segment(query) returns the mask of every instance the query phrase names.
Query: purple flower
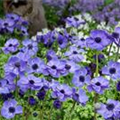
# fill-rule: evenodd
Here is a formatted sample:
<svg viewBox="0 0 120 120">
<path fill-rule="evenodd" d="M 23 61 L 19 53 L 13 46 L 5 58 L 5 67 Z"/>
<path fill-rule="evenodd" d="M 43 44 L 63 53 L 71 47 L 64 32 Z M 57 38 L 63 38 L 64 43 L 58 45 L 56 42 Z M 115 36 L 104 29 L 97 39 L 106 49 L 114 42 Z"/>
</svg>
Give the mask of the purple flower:
<svg viewBox="0 0 120 120">
<path fill-rule="evenodd" d="M 117 118 L 115 119 L 117 120 L 118 116 L 119 116 L 120 108 L 120 102 L 118 101 L 113 100 L 109 99 L 106 104 L 104 104 L 102 103 L 100 107 L 97 111 L 97 112 L 103 116 L 103 118 L 107 119 L 108 118 L 113 117 Z"/>
<path fill-rule="evenodd" d="M 30 56 L 32 56 L 36 54 L 38 50 L 38 47 L 37 42 L 32 41 L 32 40 L 27 39 L 22 42 L 22 43 L 24 47 L 22 49 L 24 52 Z"/>
<path fill-rule="evenodd" d="M 32 106 L 36 104 L 37 103 L 35 98 L 32 96 L 30 97 L 29 97 L 28 101 L 31 106 L 32 104 Z"/>
<path fill-rule="evenodd" d="M 69 57 L 69 59 L 74 61 L 75 62 L 81 62 L 84 58 L 82 54 L 83 51 L 84 53 L 84 50 L 82 49 L 77 49 L 77 47 L 73 46 L 71 46 L 69 51 L 65 52 L 65 54 L 64 55 L 68 57 Z"/>
<path fill-rule="evenodd" d="M 44 90 L 40 90 L 37 94 L 38 99 L 40 100 L 44 100 L 46 93 L 47 92 L 43 89 Z"/>
<path fill-rule="evenodd" d="M 53 105 L 56 109 L 60 109 L 62 105 L 62 102 L 58 100 L 55 100 L 53 104 Z"/>
<path fill-rule="evenodd" d="M 60 48 L 65 48 L 66 47 L 68 43 L 68 39 L 67 39 L 65 35 L 64 37 L 65 32 L 64 34 L 59 33 L 58 36 L 57 41 L 59 45 Z"/>
<path fill-rule="evenodd" d="M 8 32 L 13 33 L 14 29 L 14 21 L 9 19 L 4 19 L 6 20 L 2 20 L 1 23 L 1 28 L 5 33 Z"/>
<path fill-rule="evenodd" d="M 28 62 L 28 67 L 27 72 L 30 73 L 42 73 L 46 75 L 48 75 L 48 73 L 46 69 L 47 69 L 45 64 L 40 58 L 36 57 L 37 58 L 31 58 Z"/>
<path fill-rule="evenodd" d="M 67 74 L 67 72 L 65 68 L 65 61 L 63 61 L 58 59 L 54 59 L 50 61 L 47 63 L 48 68 L 47 69 L 50 75 L 57 78 L 61 76 L 59 75 L 63 75 L 63 76 Z"/>
<path fill-rule="evenodd" d="M 28 32 L 27 28 L 23 26 L 19 25 L 16 25 L 16 29 L 20 36 L 28 36 L 29 35 Z"/>
<path fill-rule="evenodd" d="M 4 48 L 3 46 L 3 50 L 5 54 L 12 53 L 16 52 L 18 49 L 19 43 L 17 39 L 11 39 L 13 38 L 10 39 L 6 42 Z"/>
<path fill-rule="evenodd" d="M 90 82 L 91 77 L 88 75 L 87 74 L 87 70 L 85 68 L 81 68 L 80 70 L 75 71 L 72 82 L 75 86 L 79 87 L 83 87 L 85 84 L 89 84 Z"/>
<path fill-rule="evenodd" d="M 94 91 L 99 94 L 103 94 L 104 90 L 108 88 L 109 86 L 109 81 L 106 79 L 102 77 L 95 77 L 97 78 L 93 78 L 88 86 L 89 87 L 87 87 L 89 92 Z"/>
<path fill-rule="evenodd" d="M 53 90 L 52 97 L 55 98 L 56 98 L 61 101 L 65 101 L 69 98 L 71 98 L 72 94 L 72 90 L 68 85 L 64 84 L 62 85 L 56 86 Z"/>
<path fill-rule="evenodd" d="M 10 99 L 12 100 L 5 101 L 2 108 L 1 109 L 1 114 L 4 118 L 8 119 L 15 118 L 13 117 L 17 114 L 22 114 L 23 113 L 22 108 L 20 105 L 17 105 L 17 101 L 13 99 Z"/>
<path fill-rule="evenodd" d="M 7 63 L 6 65 L 5 63 L 4 69 L 6 73 L 14 73 L 15 75 L 19 75 L 25 72 L 27 66 L 25 65 L 27 65 L 26 62 L 25 62 L 19 58 L 15 56 L 14 56 L 10 57 L 10 58 Z"/>
<path fill-rule="evenodd" d="M 88 98 L 84 90 L 83 89 L 79 89 L 78 92 L 74 89 L 73 92 L 73 99 L 77 102 L 83 105 L 85 105 L 88 100 Z"/>
<path fill-rule="evenodd" d="M 41 79 L 36 77 L 31 74 L 27 76 L 28 77 L 23 76 L 18 80 L 17 84 L 20 88 L 20 89 L 25 91 L 29 89 L 35 90 L 39 90 L 43 87 L 43 83 L 42 83 Z"/>
<path fill-rule="evenodd" d="M 110 40 L 110 35 L 107 35 L 109 34 L 105 31 L 101 30 L 93 30 L 92 32 L 91 30 L 90 37 L 86 39 L 87 46 L 92 49 L 101 50 L 102 50 L 107 46 L 112 43 L 112 37 Z"/>
<path fill-rule="evenodd" d="M 44 35 L 38 35 L 37 37 L 37 41 L 42 43 L 47 47 L 51 47 L 56 38 L 55 35 L 55 31 L 51 31 L 49 32 Z"/>
<path fill-rule="evenodd" d="M 21 31 L 21 35 L 24 36 L 28 36 L 29 35 L 28 32 L 27 28 L 23 26 L 22 26 L 20 30 Z"/>
<path fill-rule="evenodd" d="M 20 16 L 16 14 L 10 13 L 11 14 L 6 14 L 6 18 L 14 21 L 14 22 L 18 22 L 20 18 Z"/>
<path fill-rule="evenodd" d="M 109 61 L 106 67 L 105 65 L 102 69 L 102 74 L 104 74 L 111 77 L 113 80 L 119 79 L 120 77 L 120 63 L 119 62 Z"/>
</svg>

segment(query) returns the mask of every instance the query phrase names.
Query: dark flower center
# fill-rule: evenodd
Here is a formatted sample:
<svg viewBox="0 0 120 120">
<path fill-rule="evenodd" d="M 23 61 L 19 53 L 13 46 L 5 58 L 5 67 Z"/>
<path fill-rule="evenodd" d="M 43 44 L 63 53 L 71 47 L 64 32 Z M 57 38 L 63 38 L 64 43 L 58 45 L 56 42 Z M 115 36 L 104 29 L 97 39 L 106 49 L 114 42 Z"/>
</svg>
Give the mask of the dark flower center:
<svg viewBox="0 0 120 120">
<path fill-rule="evenodd" d="M 58 41 L 60 45 L 64 43 L 62 42 L 64 41 L 60 40 Z"/>
<path fill-rule="evenodd" d="M 18 62 L 16 62 L 15 65 L 18 69 L 20 67 L 20 63 Z"/>
<path fill-rule="evenodd" d="M 85 77 L 84 76 L 80 76 L 79 79 L 80 82 L 84 82 L 85 81 Z"/>
<path fill-rule="evenodd" d="M 83 38 L 81 38 L 81 41 L 85 41 L 85 39 Z"/>
<path fill-rule="evenodd" d="M 117 39 L 118 37 L 119 39 L 119 34 L 115 32 L 114 33 L 113 31 L 112 36 Z"/>
<path fill-rule="evenodd" d="M 79 21 L 79 19 L 75 17 L 74 19 L 77 21 Z"/>
<path fill-rule="evenodd" d="M 112 111 L 114 108 L 115 107 L 114 104 L 107 104 L 106 108 L 110 111 Z"/>
<path fill-rule="evenodd" d="M 32 44 L 29 44 L 28 47 L 28 49 L 32 49 L 33 48 Z"/>
<path fill-rule="evenodd" d="M 114 68 L 110 68 L 109 72 L 111 73 L 109 74 L 115 74 L 116 73 L 116 69 Z"/>
<path fill-rule="evenodd" d="M 10 44 L 9 43 L 9 47 L 12 47 L 14 45 Z"/>
<path fill-rule="evenodd" d="M 36 64 L 35 64 L 32 66 L 33 70 L 37 70 L 38 69 L 38 65 Z"/>
<path fill-rule="evenodd" d="M 35 82 L 32 80 L 30 80 L 29 83 L 33 85 Z"/>
<path fill-rule="evenodd" d="M 25 34 L 25 31 L 22 31 L 23 34 Z"/>
<path fill-rule="evenodd" d="M 14 20 L 15 19 L 12 15 L 11 19 Z"/>
<path fill-rule="evenodd" d="M 58 68 L 54 65 L 50 68 L 54 69 Z"/>
<path fill-rule="evenodd" d="M 73 51 L 73 54 L 78 54 L 78 52 L 77 51 Z"/>
<path fill-rule="evenodd" d="M 4 23 L 5 26 L 8 26 L 8 23 Z"/>
<path fill-rule="evenodd" d="M 15 108 L 14 107 L 10 107 L 9 110 L 10 113 L 14 113 L 15 112 Z"/>
<path fill-rule="evenodd" d="M 65 67 L 65 69 L 69 70 L 71 67 L 70 65 L 66 64 Z"/>
<path fill-rule="evenodd" d="M 94 85 L 100 86 L 101 84 L 102 83 L 98 82 Z"/>
<path fill-rule="evenodd" d="M 96 37 L 95 40 L 96 43 L 100 43 L 101 42 L 101 38 L 100 37 Z"/>
<path fill-rule="evenodd" d="M 63 90 L 59 91 L 64 94 L 66 92 Z"/>
</svg>

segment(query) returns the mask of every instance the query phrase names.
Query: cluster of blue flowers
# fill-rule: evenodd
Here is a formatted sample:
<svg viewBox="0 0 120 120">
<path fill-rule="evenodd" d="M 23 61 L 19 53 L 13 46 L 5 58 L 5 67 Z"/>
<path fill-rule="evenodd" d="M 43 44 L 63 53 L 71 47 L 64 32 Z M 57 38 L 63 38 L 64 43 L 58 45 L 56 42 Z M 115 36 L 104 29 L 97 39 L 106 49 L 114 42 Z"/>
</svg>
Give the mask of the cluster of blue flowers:
<svg viewBox="0 0 120 120">
<path fill-rule="evenodd" d="M 62 16 L 64 13 L 66 8 L 69 12 L 69 16 L 70 16 L 77 12 L 79 13 L 79 12 L 83 14 L 86 13 L 86 12 L 91 14 L 93 18 L 99 22 L 105 21 L 107 25 L 108 24 L 111 25 L 115 25 L 117 24 L 119 19 L 120 19 L 120 13 L 119 15 L 120 9 L 120 1 L 118 0 L 111 0 L 111 2 L 109 3 L 105 3 L 108 1 L 104 0 L 76 0 L 77 1 L 72 0 L 74 1 L 70 0 L 72 1 L 66 0 L 55 0 L 57 1 L 51 0 L 44 0 L 43 3 L 53 7 L 57 9 L 58 10 L 57 14 L 62 17 L 64 16 Z"/>
<path fill-rule="evenodd" d="M 7 14 L 5 17 L 5 19 L 0 19 L 0 34 L 14 34 L 15 33 L 20 35 L 21 36 L 28 36 L 28 32 L 26 26 L 28 26 L 28 22 L 26 21 L 21 17 L 15 14 Z"/>
<path fill-rule="evenodd" d="M 89 100 L 89 96 L 85 93 L 94 93 L 95 96 L 104 94 L 105 90 L 110 90 L 111 83 L 118 81 L 120 78 L 120 63 L 116 60 L 108 60 L 101 68 L 98 64 L 105 59 L 104 53 L 109 47 L 111 45 L 115 43 L 118 48 L 120 44 L 119 42 L 120 36 L 120 29 L 118 26 L 113 33 L 109 33 L 103 30 L 92 30 L 87 38 L 83 38 L 79 39 L 79 37 L 68 32 L 67 29 L 61 28 L 58 30 L 49 31 L 44 34 L 37 34 L 35 40 L 28 38 L 22 41 L 20 41 L 15 38 L 10 38 L 5 44 L 2 48 L 4 54 L 9 54 L 10 56 L 7 62 L 4 66 L 4 77 L 0 81 L 0 93 L 2 97 L 4 102 L 1 110 L 1 114 L 4 118 L 8 119 L 12 118 L 17 114 L 23 114 L 24 104 L 18 105 L 20 102 L 19 98 L 22 99 L 26 95 L 28 99 L 28 103 L 32 106 L 36 105 L 40 101 L 46 98 L 53 101 L 53 105 L 56 109 L 60 109 L 62 107 L 62 103 L 68 100 L 76 101 L 74 102 L 84 106 Z M 99 104 L 95 99 L 95 112 L 96 112 L 103 116 L 104 119 L 120 119 L 120 102 L 117 100 L 108 99 L 107 103 L 103 103 Z M 5 20 L 1 20 L 2 27 L 1 30 L 3 32 L 13 32 L 19 26 L 18 21 L 20 20 L 19 16 L 13 14 L 9 14 Z M 93 67 L 92 63 L 87 63 L 87 55 L 88 51 L 93 51 L 95 56 L 93 57 L 96 62 Z M 70 22 L 70 18 L 66 20 L 72 28 L 80 25 L 84 23 L 74 19 L 74 22 Z M 117 90 L 120 91 L 120 81 L 117 85 Z M 26 28 L 25 31 L 23 35 L 27 35 Z M 84 67 L 84 63 L 88 64 Z M 14 24 L 11 23 L 14 21 Z"/>
</svg>

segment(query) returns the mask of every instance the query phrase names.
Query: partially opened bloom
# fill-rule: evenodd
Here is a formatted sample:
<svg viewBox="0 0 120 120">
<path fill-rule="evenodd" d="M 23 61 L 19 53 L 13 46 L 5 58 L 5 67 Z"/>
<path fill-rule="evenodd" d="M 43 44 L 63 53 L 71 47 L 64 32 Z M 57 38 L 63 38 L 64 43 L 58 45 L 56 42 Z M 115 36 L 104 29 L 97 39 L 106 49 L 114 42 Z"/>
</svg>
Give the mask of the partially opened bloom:
<svg viewBox="0 0 120 120">
<path fill-rule="evenodd" d="M 60 48 L 65 48 L 68 44 L 68 40 L 66 36 L 64 35 L 65 33 L 64 34 L 58 33 L 57 41 L 59 45 Z"/>
<path fill-rule="evenodd" d="M 28 103 L 33 106 L 34 105 L 36 105 L 37 101 L 36 100 L 33 96 L 30 96 L 28 100 Z"/>
<path fill-rule="evenodd" d="M 2 108 L 1 109 L 1 114 L 4 118 L 8 119 L 15 118 L 13 117 L 17 114 L 22 114 L 23 113 L 22 108 L 22 106 L 18 105 L 17 106 L 17 101 L 13 99 L 5 101 Z"/>
<path fill-rule="evenodd" d="M 55 100 L 53 104 L 53 105 L 56 109 L 60 109 L 62 105 L 62 102 L 58 100 Z"/>
<path fill-rule="evenodd" d="M 5 54 L 12 53 L 16 52 L 18 49 L 19 43 L 17 39 L 11 39 L 13 38 L 10 39 L 6 42 L 4 47 L 2 48 Z"/>
<path fill-rule="evenodd" d="M 108 99 L 107 103 L 105 104 L 102 103 L 100 107 L 100 108 L 96 111 L 104 117 L 102 118 L 109 119 L 107 118 L 112 118 L 112 117 L 117 119 L 114 120 L 117 120 L 120 112 L 120 102 L 119 101 L 111 100 L 113 99 Z"/>
<path fill-rule="evenodd" d="M 44 100 L 46 93 L 47 92 L 43 89 L 41 89 L 37 94 L 38 99 L 40 100 Z"/>
<path fill-rule="evenodd" d="M 72 82 L 75 86 L 79 87 L 83 87 L 85 84 L 89 84 L 90 82 L 91 77 L 88 75 L 87 76 L 87 72 L 86 68 L 82 68 L 80 69 L 76 71 L 75 71 Z"/>
<path fill-rule="evenodd" d="M 109 81 L 106 79 L 102 77 L 95 77 L 97 78 L 93 78 L 88 86 L 88 90 L 89 92 L 94 91 L 99 94 L 103 94 L 105 89 L 107 89 L 109 86 Z"/>
<path fill-rule="evenodd" d="M 95 30 L 91 31 L 90 35 L 91 36 L 86 39 L 86 43 L 89 48 L 98 50 L 102 50 L 107 46 L 112 43 L 112 39 L 113 40 L 107 32 L 102 30 Z"/>
<path fill-rule="evenodd" d="M 106 67 L 105 65 L 102 69 L 102 74 L 106 75 L 111 77 L 111 79 L 116 80 L 120 78 L 120 63 L 119 62 L 109 61 Z"/>
</svg>

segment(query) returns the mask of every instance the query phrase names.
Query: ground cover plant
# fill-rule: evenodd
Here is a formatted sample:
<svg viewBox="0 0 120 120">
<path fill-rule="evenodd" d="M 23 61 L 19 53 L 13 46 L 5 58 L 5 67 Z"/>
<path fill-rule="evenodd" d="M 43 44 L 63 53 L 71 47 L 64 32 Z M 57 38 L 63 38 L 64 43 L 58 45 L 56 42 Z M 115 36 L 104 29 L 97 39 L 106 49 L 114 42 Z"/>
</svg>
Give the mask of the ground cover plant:
<svg viewBox="0 0 120 120">
<path fill-rule="evenodd" d="M 119 1 L 97 1 L 93 0 L 90 2 L 84 0 L 82 1 L 71 1 L 70 3 L 64 0 L 52 2 L 49 0 L 45 0 L 44 3 L 46 8 L 51 8 L 51 11 L 45 13 L 50 27 L 38 32 L 35 36 L 30 37 L 28 30 L 29 23 L 20 16 L 13 13 L 2 16 L 0 20 L 0 120 L 5 120 L 9 119 L 14 120 L 120 120 L 120 54 L 119 56 L 120 48 L 120 33 L 119 16 L 116 14 L 108 15 L 110 18 L 106 20 L 106 19 L 97 20 L 93 17 L 95 13 L 88 12 L 87 8 L 81 9 L 79 4 L 88 4 L 92 7 L 94 5 L 96 9 L 96 13 L 103 12 L 112 5 L 113 12 L 116 8 L 113 4 L 119 3 Z M 57 18 L 55 14 L 52 19 L 48 13 L 55 13 L 57 4 L 61 5 L 59 9 L 58 7 Z M 66 9 L 66 5 L 72 11 L 70 14 Z M 111 23 L 111 17 L 115 18 L 113 24 Z M 74 8 L 78 5 L 80 10 Z M 101 9 L 99 8 L 102 3 Z M 57 24 L 58 20 L 60 24 Z"/>
</svg>

